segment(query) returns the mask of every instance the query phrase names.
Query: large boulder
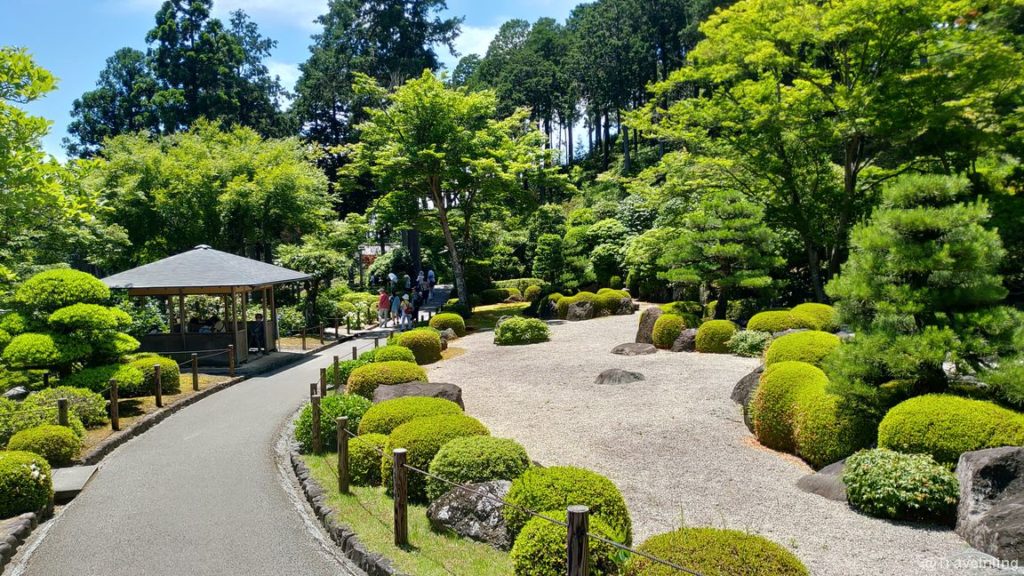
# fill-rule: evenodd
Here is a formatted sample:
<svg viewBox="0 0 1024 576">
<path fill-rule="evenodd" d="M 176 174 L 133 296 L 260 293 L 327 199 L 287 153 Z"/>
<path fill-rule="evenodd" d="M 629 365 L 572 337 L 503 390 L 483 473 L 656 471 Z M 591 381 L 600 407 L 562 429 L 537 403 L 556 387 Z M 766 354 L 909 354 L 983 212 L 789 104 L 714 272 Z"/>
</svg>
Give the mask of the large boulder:
<svg viewBox="0 0 1024 576">
<path fill-rule="evenodd" d="M 448 341 L 457 339 L 458 336 L 452 328 L 447 328 L 440 331 L 440 336 L 442 340 L 446 342 Z"/>
<path fill-rule="evenodd" d="M 631 298 L 622 298 L 617 309 L 614 312 L 615 315 L 632 315 L 634 312 L 634 304 Z"/>
<path fill-rule="evenodd" d="M 975 548 L 1005 561 L 1024 562 L 1024 447 L 1001 447 L 963 453 L 960 458 L 956 470 L 960 486 L 960 502 L 958 508 L 956 532 Z"/>
<path fill-rule="evenodd" d="M 625 384 L 645 380 L 645 377 L 640 373 L 615 368 L 608 369 L 600 373 L 594 382 L 599 385 L 612 385 Z"/>
<path fill-rule="evenodd" d="M 749 430 L 753 433 L 753 424 L 750 414 L 749 405 L 760 382 L 760 379 L 765 367 L 762 365 L 739 380 L 735 386 L 731 394 L 731 399 L 742 406 L 744 421 Z"/>
<path fill-rule="evenodd" d="M 846 487 L 842 480 L 842 476 L 845 466 L 845 459 L 822 468 L 816 473 L 807 475 L 798 480 L 797 487 L 805 492 L 819 495 L 828 499 L 843 502 L 847 501 Z"/>
<path fill-rule="evenodd" d="M 638 343 L 653 344 L 653 333 L 654 325 L 657 320 L 663 313 L 661 309 L 655 306 L 646 309 L 641 313 L 639 325 L 635 340 Z"/>
<path fill-rule="evenodd" d="M 417 381 L 401 384 L 378 386 L 373 392 L 373 402 L 377 403 L 397 398 L 409 396 L 432 397 L 441 398 L 452 401 L 464 408 L 461 389 L 458 385 L 447 383 L 430 383 Z"/>
<path fill-rule="evenodd" d="M 697 329 L 689 328 L 681 331 L 679 335 L 673 343 L 670 350 L 674 352 L 692 352 L 696 350 L 695 340 L 696 342 Z"/>
<path fill-rule="evenodd" d="M 592 319 L 595 315 L 595 309 L 592 302 L 584 301 L 576 302 L 569 305 L 567 313 L 566 320 L 571 321 L 580 321 Z"/>
<path fill-rule="evenodd" d="M 653 344 L 645 343 L 626 343 L 615 346 L 611 351 L 612 354 L 627 356 L 635 356 L 640 355 L 655 354 L 658 350 Z"/>
<path fill-rule="evenodd" d="M 461 536 L 489 544 L 500 549 L 510 549 L 512 542 L 502 514 L 502 501 L 508 493 L 512 483 L 504 480 L 493 481 L 470 484 L 465 487 L 457 487 L 446 493 L 432 503 L 427 510 L 427 516 L 432 527 L 439 531 L 450 530 Z"/>
</svg>

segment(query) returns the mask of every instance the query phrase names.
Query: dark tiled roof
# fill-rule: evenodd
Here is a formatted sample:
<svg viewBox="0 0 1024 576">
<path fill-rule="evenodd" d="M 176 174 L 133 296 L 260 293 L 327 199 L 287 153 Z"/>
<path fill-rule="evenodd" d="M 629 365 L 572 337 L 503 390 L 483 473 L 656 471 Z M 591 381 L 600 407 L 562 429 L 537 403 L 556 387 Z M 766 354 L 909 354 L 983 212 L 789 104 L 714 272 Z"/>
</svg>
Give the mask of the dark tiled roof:
<svg viewBox="0 0 1024 576">
<path fill-rule="evenodd" d="M 104 278 L 102 281 L 112 288 L 183 288 L 259 286 L 305 280 L 311 277 L 304 273 L 216 250 L 201 244 L 192 250 L 179 254 Z"/>
</svg>

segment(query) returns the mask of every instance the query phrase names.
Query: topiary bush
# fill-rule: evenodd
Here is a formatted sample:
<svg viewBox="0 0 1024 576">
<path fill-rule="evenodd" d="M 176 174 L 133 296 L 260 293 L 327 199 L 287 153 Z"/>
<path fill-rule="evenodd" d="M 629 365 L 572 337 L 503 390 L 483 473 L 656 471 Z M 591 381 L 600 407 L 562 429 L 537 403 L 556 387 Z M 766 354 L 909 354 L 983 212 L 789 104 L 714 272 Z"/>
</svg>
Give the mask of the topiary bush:
<svg viewBox="0 0 1024 576">
<path fill-rule="evenodd" d="M 400 345 L 390 344 L 372 351 L 371 360 L 373 362 L 400 361 L 412 363 L 416 363 L 416 358 L 411 349 Z"/>
<path fill-rule="evenodd" d="M 603 288 L 597 294 L 594 299 L 596 311 L 603 314 L 615 314 L 620 308 L 623 299 L 631 298 L 627 292 L 620 290 L 615 290 L 607 288 Z"/>
<path fill-rule="evenodd" d="M 652 335 L 652 339 L 655 346 L 661 349 L 670 349 L 677 338 L 686 327 L 685 320 L 680 316 L 666 313 L 658 317 L 654 325 Z"/>
<path fill-rule="evenodd" d="M 828 392 L 827 386 L 816 377 L 812 384 L 802 386 L 796 395 L 792 411 L 792 416 L 796 453 L 813 467 L 819 469 L 842 459 L 862 448 L 873 445 L 877 431 L 872 420 L 861 414 L 841 409 L 839 396 Z"/>
<path fill-rule="evenodd" d="M 741 330 L 733 335 L 727 343 L 727 346 L 730 353 L 744 357 L 760 357 L 772 341 L 772 334 L 765 332 L 760 332 L 749 330 Z"/>
<path fill-rule="evenodd" d="M 697 332 L 695 345 L 698 352 L 711 353 L 728 353 L 728 342 L 735 334 L 738 330 L 736 324 L 728 320 L 710 320 L 700 325 Z"/>
<path fill-rule="evenodd" d="M 746 328 L 750 330 L 760 331 L 774 333 L 791 329 L 816 329 L 817 325 L 817 321 L 806 315 L 802 314 L 797 314 L 791 311 L 765 311 L 753 315 L 747 323 Z"/>
<path fill-rule="evenodd" d="M 624 500 L 618 488 L 607 478 L 594 472 L 580 468 L 563 466 L 544 468 L 531 467 L 514 481 L 505 501 L 513 505 L 503 507 L 503 513 L 510 535 L 516 536 L 529 519 L 529 515 L 521 509 L 538 510 L 564 510 L 570 505 L 585 505 L 590 508 L 591 518 L 598 517 L 604 520 L 617 536 L 617 540 L 629 544 L 632 536 L 631 520 Z"/>
<path fill-rule="evenodd" d="M 893 407 L 882 420 L 878 429 L 878 446 L 906 453 L 930 454 L 937 462 L 955 465 L 963 452 L 1003 446 L 1024 446 L 1024 415 L 999 406 L 991 402 L 940 394 L 913 397 Z"/>
<path fill-rule="evenodd" d="M 143 396 L 155 395 L 156 386 L 154 365 L 160 364 L 161 370 L 161 389 L 163 394 L 180 394 L 180 369 L 178 363 L 173 359 L 150 353 L 141 353 L 130 356 L 128 365 L 139 369 L 143 375 L 143 381 L 138 394 Z M 119 394 L 121 389 L 119 384 Z M 123 394 L 124 397 L 129 397 Z"/>
<path fill-rule="evenodd" d="M 57 340 L 53 335 L 36 333 L 24 333 L 13 337 L 3 351 L 2 356 L 3 361 L 9 366 L 16 369 L 43 368 L 59 364 L 65 363 L 65 356 L 59 348 Z M 84 351 L 85 356 L 90 351 Z"/>
<path fill-rule="evenodd" d="M 840 319 L 838 311 L 830 305 L 818 303 L 804 303 L 796 306 L 791 309 L 791 313 L 803 318 L 812 320 L 816 325 L 812 329 L 833 333 L 839 330 L 840 326 Z"/>
<path fill-rule="evenodd" d="M 387 435 L 371 433 L 372 434 L 361 434 L 349 440 L 349 476 L 352 484 L 366 486 L 378 486 L 382 484 L 381 473 L 381 458 L 387 439 Z"/>
<path fill-rule="evenodd" d="M 65 377 L 61 381 L 63 385 L 79 388 L 84 388 L 101 393 L 105 398 L 109 396 L 108 392 L 111 380 L 117 380 L 119 397 L 126 398 L 144 395 L 145 376 L 142 370 L 129 364 L 109 364 L 84 369 Z"/>
<path fill-rule="evenodd" d="M 0 316 L 0 330 L 3 330 L 12 336 L 24 333 L 29 330 L 29 324 L 25 316 L 18 312 L 14 311 L 10 311 Z"/>
<path fill-rule="evenodd" d="M 534 302 L 541 296 L 542 288 L 538 285 L 532 285 L 527 287 L 523 293 L 524 295 L 524 299 L 529 302 Z"/>
<path fill-rule="evenodd" d="M 53 495 L 51 466 L 41 456 L 28 452 L 14 451 L 0 451 L 0 518 L 8 518 L 28 512 L 38 512 L 48 507 Z"/>
<path fill-rule="evenodd" d="M 372 361 L 359 359 L 338 362 L 337 376 L 335 373 L 335 368 L 333 364 L 328 367 L 326 375 L 328 384 L 333 386 L 335 382 L 340 382 L 342 386 L 346 385 L 350 376 L 352 371 L 359 367 L 369 364 Z"/>
<path fill-rule="evenodd" d="M 824 372 L 812 365 L 800 362 L 780 362 L 766 368 L 750 405 L 751 415 L 755 434 L 760 442 L 767 447 L 788 452 L 796 452 L 794 409 L 797 397 L 806 390 L 814 388 L 824 389 L 828 383 L 828 379 Z"/>
<path fill-rule="evenodd" d="M 438 331 L 432 328 L 418 328 L 406 332 L 398 333 L 395 337 L 395 343 L 410 349 L 413 353 L 416 359 L 416 363 L 421 365 L 433 363 L 441 359 L 441 339 Z"/>
<path fill-rule="evenodd" d="M 464 319 L 460 315 L 453 313 L 441 313 L 432 317 L 429 322 L 429 326 L 438 330 L 442 331 L 446 329 L 450 329 L 454 331 L 456 335 L 460 337 L 465 336 L 466 332 L 466 327 Z"/>
<path fill-rule="evenodd" d="M 77 417 L 85 427 L 92 428 L 104 425 L 109 421 L 107 413 L 107 400 L 101 395 L 88 389 L 65 386 L 45 389 L 32 394 L 21 404 L 24 409 L 50 408 L 56 411 L 59 398 L 67 398 L 69 402 L 69 412 Z"/>
<path fill-rule="evenodd" d="M 846 488 L 848 500 L 851 506 L 873 516 L 900 520 L 923 521 L 951 524 L 955 520 L 959 494 L 959 484 L 955 474 L 925 454 L 907 454 L 885 449 L 859 451 L 847 459 L 842 478 Z"/>
<path fill-rule="evenodd" d="M 532 518 L 524 526 L 515 541 L 510 553 L 515 576 L 562 576 L 567 573 L 566 528 L 542 518 Z M 594 538 L 588 538 L 588 558 L 589 574 L 595 575 L 618 574 L 617 560 L 618 554 L 615 548 Z M 611 540 L 621 540 L 601 518 L 591 516 L 589 520 L 588 531 Z M 567 521 L 567 510 L 556 510 L 541 511 L 545 517 L 562 522 Z"/>
<path fill-rule="evenodd" d="M 48 323 L 52 329 L 67 331 L 116 331 L 128 328 L 131 323 L 131 318 L 128 313 L 116 308 L 108 307 L 96 304 L 77 303 L 59 309 L 50 314 Z"/>
<path fill-rule="evenodd" d="M 337 451 L 337 417 L 348 416 L 348 430 L 354 435 L 359 428 L 361 419 L 371 406 L 371 402 L 361 396 L 347 394 L 343 395 L 328 396 L 321 398 L 320 427 L 322 444 L 325 451 Z M 296 420 L 294 434 L 302 452 L 309 453 L 313 450 L 312 419 L 312 406 L 308 402 Z"/>
<path fill-rule="evenodd" d="M 82 447 L 82 439 L 69 428 L 64 426 L 46 424 L 17 432 L 12 436 L 7 445 L 7 449 L 11 451 L 24 451 L 37 454 L 45 459 L 52 466 L 66 466 L 75 458 Z"/>
<path fill-rule="evenodd" d="M 13 435 L 20 431 L 46 424 L 59 424 L 58 410 L 54 407 L 37 407 L 20 403 L 4 398 L 0 398 L 0 446 L 5 446 Z M 69 425 L 76 436 L 83 437 L 85 433 L 85 428 L 80 420 L 73 412 L 69 410 L 68 421 Z"/>
<path fill-rule="evenodd" d="M 487 436 L 474 436 L 454 439 L 443 446 L 434 457 L 430 464 L 429 472 L 451 482 L 465 484 L 495 480 L 514 480 L 529 468 L 531 463 L 525 449 L 514 440 Z M 432 501 L 438 498 L 450 490 L 450 485 L 428 477 L 427 482 L 427 498 Z"/>
<path fill-rule="evenodd" d="M 346 385 L 346 391 L 350 394 L 356 394 L 372 400 L 374 390 L 381 385 L 388 385 L 419 381 L 427 382 L 427 376 L 424 370 L 415 364 L 409 362 L 395 361 L 369 363 L 352 370 Z"/>
<path fill-rule="evenodd" d="M 408 396 L 389 400 L 375 404 L 366 411 L 358 427 L 359 434 L 389 434 L 397 427 L 416 418 L 445 415 L 462 414 L 462 408 L 454 402 L 441 398 Z"/>
<path fill-rule="evenodd" d="M 651 537 L 639 546 L 639 550 L 651 555 L 686 567 L 705 576 L 809 576 L 809 572 L 796 556 L 782 546 L 762 537 L 734 530 L 701 527 L 697 528 L 683 528 Z M 624 576 L 676 576 L 678 571 L 633 554 L 625 565 Z"/>
<path fill-rule="evenodd" d="M 494 345 L 523 345 L 548 341 L 550 337 L 550 330 L 545 322 L 536 318 L 512 317 L 504 321 L 494 330 Z"/>
<path fill-rule="evenodd" d="M 104 304 L 110 299 L 110 290 L 105 284 L 90 274 L 70 269 L 53 269 L 34 275 L 19 286 L 13 298 L 21 307 L 49 314 L 61 308 L 79 303 L 96 304 Z"/>
<path fill-rule="evenodd" d="M 793 333 L 782 336 L 772 342 L 765 355 L 765 364 L 769 365 L 784 361 L 798 361 L 820 366 L 823 359 L 840 346 L 841 342 L 839 337 L 831 333 L 821 331 L 812 330 L 801 332 Z"/>
<path fill-rule="evenodd" d="M 398 427 L 389 435 L 381 462 L 381 477 L 386 480 L 392 478 L 392 454 L 394 449 L 404 447 L 407 451 L 407 465 L 426 471 L 438 451 L 448 442 L 461 437 L 489 435 L 489 430 L 475 418 L 459 414 L 427 417 L 414 419 Z M 415 502 L 426 503 L 426 477 L 417 473 L 410 473 L 408 480 L 409 499 Z M 391 483 L 384 481 L 389 495 L 393 495 Z"/>
</svg>

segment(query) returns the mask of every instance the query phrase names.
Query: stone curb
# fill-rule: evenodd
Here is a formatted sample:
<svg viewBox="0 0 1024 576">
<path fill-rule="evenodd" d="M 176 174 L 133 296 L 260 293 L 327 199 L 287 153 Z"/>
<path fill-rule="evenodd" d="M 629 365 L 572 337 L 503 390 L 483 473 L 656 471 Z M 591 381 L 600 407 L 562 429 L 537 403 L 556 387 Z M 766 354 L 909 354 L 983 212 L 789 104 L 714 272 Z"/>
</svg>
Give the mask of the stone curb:
<svg viewBox="0 0 1024 576">
<path fill-rule="evenodd" d="M 293 471 L 309 503 L 324 529 L 345 555 L 369 576 L 408 576 L 392 566 L 390 560 L 379 554 L 367 550 L 350 527 L 340 522 L 335 511 L 328 505 L 325 491 L 312 475 L 308 467 L 297 451 L 295 443 L 291 443 L 289 453 Z"/>
<path fill-rule="evenodd" d="M 30 512 L 14 517 L 16 521 L 9 525 L 5 531 L 0 533 L 0 572 L 2 572 L 6 566 L 14 556 L 19 546 L 24 543 L 32 532 L 39 524 L 41 513 Z"/>
</svg>

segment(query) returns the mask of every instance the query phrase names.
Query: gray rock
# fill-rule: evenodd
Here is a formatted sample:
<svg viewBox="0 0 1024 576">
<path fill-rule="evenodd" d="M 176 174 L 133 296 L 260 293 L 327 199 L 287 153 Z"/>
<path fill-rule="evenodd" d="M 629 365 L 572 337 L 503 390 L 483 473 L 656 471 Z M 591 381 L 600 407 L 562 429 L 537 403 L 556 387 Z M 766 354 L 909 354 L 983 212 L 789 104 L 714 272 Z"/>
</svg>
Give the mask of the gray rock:
<svg viewBox="0 0 1024 576">
<path fill-rule="evenodd" d="M 960 486 L 960 501 L 957 513 L 956 532 L 975 548 L 1003 560 L 1020 562 L 1024 560 L 1024 447 L 1002 447 L 963 453 L 960 458 L 956 470 Z"/>
<path fill-rule="evenodd" d="M 749 405 L 759 384 L 761 376 L 765 367 L 762 365 L 739 380 L 735 386 L 731 394 L 731 399 L 742 406 L 743 411 L 744 421 L 749 430 L 753 433 L 753 424 L 750 415 Z"/>
<path fill-rule="evenodd" d="M 456 339 L 458 337 L 454 330 L 450 328 L 445 329 L 440 331 L 440 336 L 443 341 L 447 341 Z"/>
<path fill-rule="evenodd" d="M 461 388 L 455 384 L 444 383 L 410 382 L 410 383 L 378 386 L 374 391 L 373 402 L 377 403 L 396 398 L 411 396 L 443 398 L 456 403 L 464 408 Z"/>
<path fill-rule="evenodd" d="M 841 341 L 846 342 L 852 341 L 854 337 L 854 333 L 842 330 L 839 331 L 834 334 L 839 337 Z"/>
<path fill-rule="evenodd" d="M 634 312 L 634 304 L 631 298 L 622 298 L 618 307 L 614 313 L 616 315 L 632 315 Z"/>
<path fill-rule="evenodd" d="M 571 321 L 580 321 L 592 319 L 595 315 L 595 310 L 593 304 L 590 302 L 583 301 L 569 304 L 566 320 Z"/>
<path fill-rule="evenodd" d="M 3 397 L 9 399 L 17 401 L 21 401 L 28 397 L 30 393 L 25 387 L 21 386 L 17 386 L 8 390 L 3 393 Z"/>
<path fill-rule="evenodd" d="M 797 483 L 798 488 L 806 492 L 819 495 L 828 499 L 843 502 L 847 501 L 846 487 L 842 480 L 842 476 L 845 466 L 845 459 L 827 466 L 816 473 L 804 476 Z"/>
<path fill-rule="evenodd" d="M 653 344 L 653 330 L 656 320 L 662 315 L 663 311 L 655 305 L 646 309 L 641 313 L 639 325 L 635 340 L 638 343 Z"/>
<path fill-rule="evenodd" d="M 653 344 L 643 343 L 625 343 L 616 346 L 611 351 L 612 354 L 631 356 L 654 354 L 657 352 L 657 348 Z"/>
<path fill-rule="evenodd" d="M 459 487 L 447 492 L 431 504 L 426 513 L 431 525 L 436 530 L 450 530 L 461 536 L 489 544 L 497 548 L 506 550 L 510 548 L 512 543 L 502 513 L 503 505 L 501 501 L 508 493 L 512 482 L 502 480 L 468 484 L 467 489 Z"/>
<path fill-rule="evenodd" d="M 692 328 L 681 330 L 679 335 L 673 343 L 670 350 L 674 352 L 692 352 L 696 350 L 695 345 L 697 330 Z"/>
<path fill-rule="evenodd" d="M 646 379 L 641 373 L 612 368 L 601 372 L 596 378 L 595 383 L 599 385 L 611 385 L 626 384 Z"/>
</svg>

